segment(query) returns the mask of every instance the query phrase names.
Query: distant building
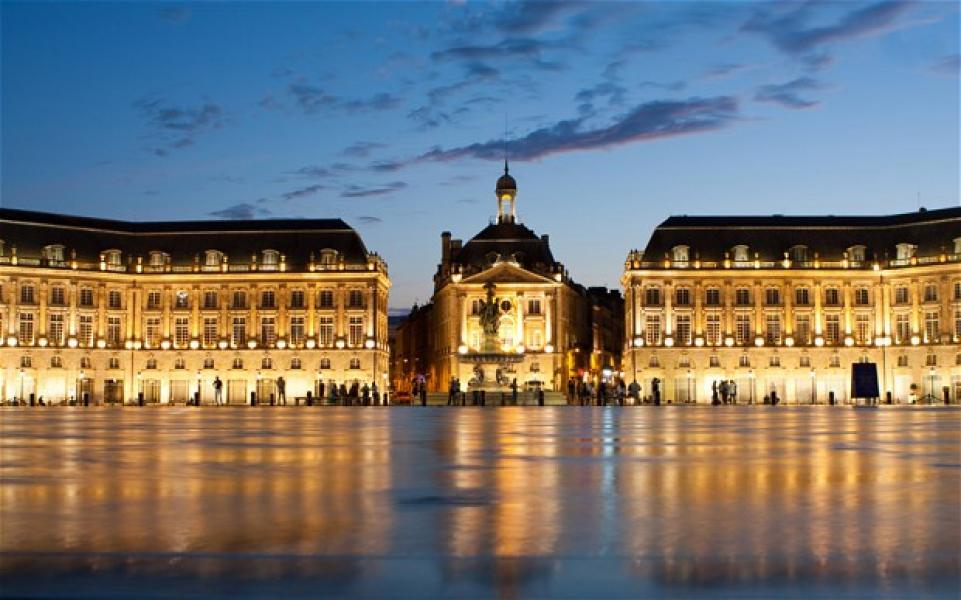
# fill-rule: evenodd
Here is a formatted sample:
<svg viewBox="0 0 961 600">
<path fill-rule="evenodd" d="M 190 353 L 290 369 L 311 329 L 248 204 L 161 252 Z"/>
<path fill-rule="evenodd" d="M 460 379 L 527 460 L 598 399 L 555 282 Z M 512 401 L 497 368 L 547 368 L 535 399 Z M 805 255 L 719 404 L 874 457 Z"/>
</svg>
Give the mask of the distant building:
<svg viewBox="0 0 961 600">
<path fill-rule="evenodd" d="M 738 402 L 758 402 L 773 391 L 784 403 L 826 403 L 831 395 L 840 402 L 849 400 L 851 363 L 877 362 L 881 392 L 890 391 L 895 402 L 943 400 L 944 389 L 958 403 L 961 389 L 961 208 L 952 208 L 886 216 L 850 217 L 671 217 L 655 229 L 644 250 L 629 252 L 622 279 L 626 304 L 624 371 L 628 380 L 638 379 L 644 395 L 650 395 L 654 378 L 660 379 L 665 401 L 710 403 L 714 381 L 735 381 Z"/>
<path fill-rule="evenodd" d="M 547 234 L 539 236 L 518 221 L 516 210 L 517 186 L 505 163 L 505 173 L 496 182 L 497 218 L 466 243 L 444 232 L 441 237 L 441 260 L 435 275 L 433 302 L 417 314 L 410 327 L 420 330 L 426 321 L 429 334 L 426 365 L 423 373 L 431 390 L 446 391 L 452 378 L 460 380 L 462 390 L 496 384 L 496 377 L 502 377 L 501 383 L 516 381 L 520 390 L 564 391 L 569 378 L 591 376 L 593 343 L 591 327 L 591 302 L 585 289 L 573 281 L 563 264 L 553 257 Z M 496 327 L 496 332 L 485 331 L 485 322 Z M 611 366 L 616 369 L 616 359 L 610 358 Z M 496 311 L 487 305 L 496 301 Z M 598 302 L 607 307 L 605 299 Z"/>
<path fill-rule="evenodd" d="M 390 283 L 385 262 L 376 254 L 369 252 L 356 232 L 339 219 L 241 221 L 127 222 L 0 209 L 0 362 L 0 390 L 5 400 L 44 396 L 46 402 L 59 403 L 88 393 L 94 402 L 132 402 L 142 393 L 148 403 L 184 403 L 198 391 L 203 402 L 214 402 L 213 379 L 222 379 L 224 401 L 248 403 L 251 391 L 267 402 L 279 377 L 284 376 L 289 402 L 334 383 L 388 383 L 387 304 Z"/>
</svg>

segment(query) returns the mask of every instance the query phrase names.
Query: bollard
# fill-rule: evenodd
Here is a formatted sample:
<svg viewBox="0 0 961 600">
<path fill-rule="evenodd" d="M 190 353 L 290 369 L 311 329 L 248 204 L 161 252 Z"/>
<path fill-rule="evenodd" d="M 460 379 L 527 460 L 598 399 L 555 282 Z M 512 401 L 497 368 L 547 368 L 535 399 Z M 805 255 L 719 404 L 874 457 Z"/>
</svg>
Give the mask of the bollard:
<svg viewBox="0 0 961 600">
<path fill-rule="evenodd" d="M 32 392 L 29 396 L 29 405 L 32 406 L 30 407 L 35 406 L 35 394 L 33 393 Z"/>
<path fill-rule="evenodd" d="M 142 407 L 143 405 L 144 407 L 144 393 L 142 392 L 138 392 L 138 405 Z"/>
<path fill-rule="evenodd" d="M 892 405 L 892 393 L 891 391 L 887 391 L 886 394 L 886 403 L 890 405 L 891 403 Z"/>
<path fill-rule="evenodd" d="M 250 394 L 250 405 L 252 406 L 256 406 L 257 404 L 257 398 L 256 391 L 251 391 Z"/>
<path fill-rule="evenodd" d="M 830 391 L 829 394 L 829 405 L 835 405 L 835 395 L 834 391 Z"/>
<path fill-rule="evenodd" d="M 273 393 L 271 393 L 269 397 L 270 406 L 274 406 L 275 404 L 275 394 Z"/>
<path fill-rule="evenodd" d="M 306 396 L 306 405 L 309 406 L 313 406 L 313 402 L 312 393 L 311 391 L 307 391 Z"/>
<path fill-rule="evenodd" d="M 83 406 L 87 407 L 88 405 L 89 407 L 89 392 L 84 392 L 83 395 Z"/>
<path fill-rule="evenodd" d="M 950 388 L 947 386 L 943 386 L 942 390 L 943 394 L 943 401 L 944 405 L 949 405 L 950 403 Z"/>
</svg>

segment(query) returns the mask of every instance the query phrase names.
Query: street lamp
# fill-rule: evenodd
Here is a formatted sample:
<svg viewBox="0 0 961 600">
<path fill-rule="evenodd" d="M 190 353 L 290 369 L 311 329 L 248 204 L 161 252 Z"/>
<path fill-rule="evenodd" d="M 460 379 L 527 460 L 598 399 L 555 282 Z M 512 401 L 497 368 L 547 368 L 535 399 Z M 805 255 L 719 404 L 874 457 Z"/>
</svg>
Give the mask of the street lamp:
<svg viewBox="0 0 961 600">
<path fill-rule="evenodd" d="M 693 375 L 691 370 L 689 369 L 686 374 L 687 382 L 687 395 L 686 402 L 691 404 L 692 400 L 692 387 Z"/>
<path fill-rule="evenodd" d="M 814 369 L 811 369 L 810 373 L 811 387 L 811 403 L 812 405 L 816 403 L 816 374 Z"/>
</svg>

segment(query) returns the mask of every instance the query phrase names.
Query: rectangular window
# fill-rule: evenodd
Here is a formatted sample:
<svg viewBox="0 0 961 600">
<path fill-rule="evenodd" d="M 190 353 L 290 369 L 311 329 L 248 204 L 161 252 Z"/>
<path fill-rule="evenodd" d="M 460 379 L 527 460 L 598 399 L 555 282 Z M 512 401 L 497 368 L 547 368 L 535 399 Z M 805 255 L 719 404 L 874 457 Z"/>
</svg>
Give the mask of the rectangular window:
<svg viewBox="0 0 961 600">
<path fill-rule="evenodd" d="M 939 318 L 939 311 L 925 311 L 924 326 L 925 342 L 938 342 L 940 337 Z"/>
<path fill-rule="evenodd" d="M 780 315 L 774 314 L 766 315 L 766 326 L 765 333 L 766 343 L 773 345 L 777 345 L 781 343 L 781 320 Z"/>
<path fill-rule="evenodd" d="M 81 346 L 88 347 L 92 347 L 94 342 L 93 337 L 93 316 L 87 315 L 79 315 L 78 334 L 78 342 Z"/>
<path fill-rule="evenodd" d="M 161 329 L 161 319 L 158 317 L 150 317 L 145 320 L 145 332 L 144 341 L 148 348 L 156 348 L 160 345 Z"/>
<path fill-rule="evenodd" d="M 795 305 L 806 306 L 810 304 L 810 293 L 808 287 L 797 287 L 795 290 Z"/>
<path fill-rule="evenodd" d="M 953 297 L 955 301 L 961 300 L 961 281 L 956 281 L 953 286 L 954 294 L 953 292 Z"/>
<path fill-rule="evenodd" d="M 64 314 L 50 314 L 48 328 L 48 339 L 51 344 L 59 346 L 64 344 Z"/>
<path fill-rule="evenodd" d="M 296 316 L 298 317 L 291 317 L 290 320 L 289 332 L 290 338 L 290 343 L 294 345 L 299 345 L 304 342 L 305 332 L 304 317 Z"/>
<path fill-rule="evenodd" d="M 528 314 L 535 315 L 539 315 L 541 312 L 541 303 L 540 299 L 530 299 L 528 302 Z"/>
<path fill-rule="evenodd" d="M 750 290 L 746 288 L 739 288 L 735 290 L 735 304 L 739 306 L 747 306 L 751 304 L 751 297 Z"/>
<path fill-rule="evenodd" d="M 649 287 L 645 289 L 645 305 L 650 306 L 657 306 L 661 304 L 660 289 L 655 287 Z"/>
<path fill-rule="evenodd" d="M 796 315 L 795 320 L 794 336 L 796 344 L 806 345 L 811 343 L 811 320 L 809 315 Z"/>
<path fill-rule="evenodd" d="M 826 306 L 838 306 L 840 303 L 840 296 L 839 289 L 835 288 L 827 288 L 824 293 L 824 300 Z"/>
<path fill-rule="evenodd" d="M 218 319 L 215 317 L 204 317 L 203 334 L 203 344 L 207 347 L 215 347 L 218 341 Z"/>
<path fill-rule="evenodd" d="M 542 346 L 542 334 L 540 330 L 535 330 L 530 334 L 529 341 L 529 345 L 532 349 L 539 350 Z"/>
<path fill-rule="evenodd" d="M 247 308 L 247 297 L 246 292 L 238 290 L 233 292 L 232 297 L 232 308 L 237 309 L 243 309 Z"/>
<path fill-rule="evenodd" d="M 349 322 L 349 336 L 348 343 L 350 347 L 361 347 L 363 344 L 363 317 L 350 317 Z"/>
<path fill-rule="evenodd" d="M 260 343 L 265 346 L 272 346 L 276 341 L 276 334 L 275 319 L 272 317 L 262 317 L 260 325 Z"/>
<path fill-rule="evenodd" d="M 161 291 L 150 291 L 147 295 L 147 309 L 161 309 Z"/>
<path fill-rule="evenodd" d="M 297 309 L 304 308 L 305 304 L 304 299 L 305 298 L 303 290 L 292 290 L 290 297 L 290 308 Z"/>
<path fill-rule="evenodd" d="M 231 341 L 234 346 L 241 346 L 247 343 L 246 324 L 246 317 L 233 317 L 232 322 Z"/>
<path fill-rule="evenodd" d="M 35 289 L 33 285 L 27 284 L 23 284 L 20 288 L 20 303 L 25 304 L 31 304 L 35 303 Z"/>
<path fill-rule="evenodd" d="M 364 308 L 364 301 L 363 292 L 360 290 L 350 290 L 348 297 L 348 308 Z"/>
<path fill-rule="evenodd" d="M 65 288 L 62 286 L 53 286 L 50 290 L 49 304 L 57 306 L 62 306 L 66 304 L 65 297 Z"/>
<path fill-rule="evenodd" d="M 737 344 L 747 344 L 751 337 L 751 316 L 747 314 L 739 314 L 735 316 L 735 340 Z"/>
<path fill-rule="evenodd" d="M 274 291 L 270 290 L 265 290 L 261 292 L 261 299 L 260 308 L 265 309 L 272 309 L 276 307 L 275 300 L 275 295 Z"/>
<path fill-rule="evenodd" d="M 34 315 L 31 313 L 19 313 L 19 324 L 18 337 L 20 345 L 32 345 L 34 341 L 35 328 Z"/>
<path fill-rule="evenodd" d="M 318 304 L 320 308 L 325 308 L 325 309 L 334 307 L 334 296 L 333 291 L 329 290 L 322 290 L 319 295 L 319 300 Z"/>
<path fill-rule="evenodd" d="M 938 299 L 938 295 L 937 284 L 929 283 L 924 286 L 924 302 L 936 302 Z"/>
<path fill-rule="evenodd" d="M 706 341 L 707 345 L 712 346 L 720 345 L 721 341 L 721 334 L 720 315 L 716 314 L 708 314 L 706 317 L 706 326 L 705 330 L 706 336 Z"/>
<path fill-rule="evenodd" d="M 676 333 L 677 343 L 683 345 L 690 345 L 692 342 L 692 338 L 691 317 L 688 315 L 680 315 L 676 317 Z"/>
<path fill-rule="evenodd" d="M 110 290 L 108 293 L 108 308 L 113 309 L 122 309 L 122 296 L 119 290 Z"/>
<path fill-rule="evenodd" d="M 906 286 L 900 286 L 895 289 L 895 304 L 905 304 L 909 303 L 909 288 Z"/>
<path fill-rule="evenodd" d="M 334 322 L 333 317 L 320 317 L 318 326 L 319 344 L 323 347 L 332 347 L 334 344 Z"/>
<path fill-rule="evenodd" d="M 869 292 L 867 288 L 857 288 L 854 292 L 854 302 L 856 305 L 865 306 L 869 304 Z"/>
<path fill-rule="evenodd" d="M 780 296 L 780 290 L 776 288 L 767 288 L 765 291 L 765 301 L 766 305 L 770 305 L 775 306 L 780 305 L 781 301 Z"/>
<path fill-rule="evenodd" d="M 675 291 L 675 304 L 679 306 L 690 306 L 690 289 L 685 287 L 682 288 L 677 288 Z"/>
<path fill-rule="evenodd" d="M 79 294 L 79 305 L 83 307 L 94 307 L 93 292 L 92 288 L 81 288 Z"/>
<path fill-rule="evenodd" d="M 910 320 L 910 315 L 906 314 L 896 314 L 895 333 L 895 342 L 900 344 L 907 343 L 910 339 L 911 335 Z"/>
<path fill-rule="evenodd" d="M 840 315 L 827 315 L 825 318 L 825 339 L 828 344 L 837 344 L 840 340 Z"/>
<path fill-rule="evenodd" d="M 477 299 L 473 299 L 471 302 L 471 315 L 479 315 L 480 313 L 481 300 Z"/>
<path fill-rule="evenodd" d="M 106 341 L 108 346 L 115 348 L 120 347 L 123 341 L 121 317 L 107 317 L 107 332 Z"/>
<path fill-rule="evenodd" d="M 961 310 L 955 310 L 954 315 L 954 335 L 957 340 L 961 340 Z"/>
<path fill-rule="evenodd" d="M 189 317 L 175 317 L 174 344 L 179 348 L 184 348 L 189 345 L 190 337 Z"/>
<path fill-rule="evenodd" d="M 705 292 L 705 304 L 708 306 L 719 306 L 721 302 L 720 301 L 720 290 L 717 288 L 708 288 Z"/>
<path fill-rule="evenodd" d="M 218 306 L 218 292 L 213 290 L 208 290 L 204 292 L 203 301 L 203 309 L 216 309 Z"/>
<path fill-rule="evenodd" d="M 657 315 L 646 315 L 646 327 L 645 331 L 646 335 L 646 344 L 651 346 L 660 344 L 661 340 L 661 328 L 660 317 Z"/>
<path fill-rule="evenodd" d="M 855 330 L 856 342 L 859 344 L 869 344 L 871 341 L 871 323 L 870 316 L 866 314 L 860 314 L 856 316 L 855 323 Z"/>
</svg>

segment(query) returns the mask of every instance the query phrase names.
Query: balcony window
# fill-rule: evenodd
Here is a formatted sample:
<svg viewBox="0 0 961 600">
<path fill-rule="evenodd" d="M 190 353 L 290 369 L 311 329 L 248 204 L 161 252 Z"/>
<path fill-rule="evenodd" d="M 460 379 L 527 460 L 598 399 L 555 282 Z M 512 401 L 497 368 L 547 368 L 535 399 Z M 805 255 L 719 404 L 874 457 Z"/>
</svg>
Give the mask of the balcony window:
<svg viewBox="0 0 961 600">
<path fill-rule="evenodd" d="M 34 285 L 28 284 L 23 284 L 20 288 L 20 304 L 33 304 L 36 302 L 35 289 Z"/>
</svg>

